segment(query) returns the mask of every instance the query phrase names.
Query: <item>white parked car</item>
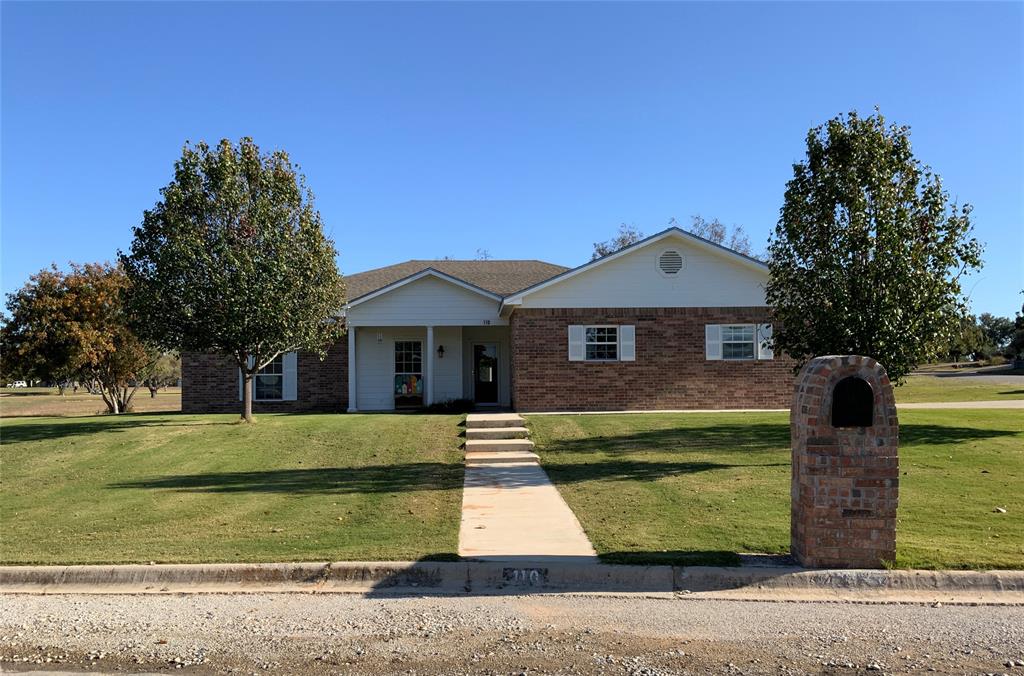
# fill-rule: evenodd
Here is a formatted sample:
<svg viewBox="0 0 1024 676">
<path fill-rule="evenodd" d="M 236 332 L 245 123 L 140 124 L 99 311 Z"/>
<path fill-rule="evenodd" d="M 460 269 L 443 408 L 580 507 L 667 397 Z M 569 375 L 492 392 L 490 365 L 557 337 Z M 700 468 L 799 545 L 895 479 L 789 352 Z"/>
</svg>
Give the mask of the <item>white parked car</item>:
<svg viewBox="0 0 1024 676">
<path fill-rule="evenodd" d="M 8 387 L 19 388 L 27 388 L 27 383 L 23 380 L 19 380 L 7 385 Z"/>
</svg>

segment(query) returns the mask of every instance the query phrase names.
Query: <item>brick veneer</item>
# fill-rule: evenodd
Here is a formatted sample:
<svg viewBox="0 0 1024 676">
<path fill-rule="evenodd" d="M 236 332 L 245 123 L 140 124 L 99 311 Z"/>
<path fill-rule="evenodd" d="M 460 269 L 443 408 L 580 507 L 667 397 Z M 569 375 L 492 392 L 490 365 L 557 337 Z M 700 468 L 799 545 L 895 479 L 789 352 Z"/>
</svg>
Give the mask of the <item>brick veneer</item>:
<svg viewBox="0 0 1024 676">
<path fill-rule="evenodd" d="M 798 562 L 809 567 L 877 568 L 895 560 L 895 524 L 898 499 L 898 419 L 891 385 L 883 368 L 872 358 L 857 356 L 828 356 L 812 359 L 803 367 L 795 382 L 791 415 L 792 467 L 791 550 Z M 861 378 L 872 387 L 873 425 L 866 427 L 832 427 L 833 392 L 837 383 L 850 376 Z"/>
<path fill-rule="evenodd" d="M 297 401 L 265 402 L 253 401 L 253 412 L 288 412 L 311 411 L 340 412 L 347 410 L 348 399 L 347 376 L 347 343 L 343 341 L 331 347 L 323 361 L 314 353 L 299 352 L 297 362 Z M 240 413 L 238 369 L 230 359 L 220 355 L 197 353 L 183 353 L 182 358 L 182 411 L 188 413 Z"/>
<path fill-rule="evenodd" d="M 512 374 L 513 405 L 519 411 L 629 410 L 744 408 L 785 408 L 791 403 L 794 361 L 779 355 L 773 360 L 736 361 L 722 360 L 708 361 L 705 357 L 705 324 L 769 323 L 769 310 L 765 307 L 735 307 L 729 308 L 517 309 L 511 316 Z M 568 357 L 568 328 L 572 324 L 631 324 L 636 326 L 636 362 L 569 362 Z"/>
</svg>

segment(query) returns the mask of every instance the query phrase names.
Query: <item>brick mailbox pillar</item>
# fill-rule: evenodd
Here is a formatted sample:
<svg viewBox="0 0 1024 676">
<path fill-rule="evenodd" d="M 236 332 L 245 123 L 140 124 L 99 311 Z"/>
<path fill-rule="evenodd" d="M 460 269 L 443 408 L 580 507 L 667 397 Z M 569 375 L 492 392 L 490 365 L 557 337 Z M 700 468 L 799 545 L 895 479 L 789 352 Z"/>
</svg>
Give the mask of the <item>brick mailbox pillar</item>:
<svg viewBox="0 0 1024 676">
<path fill-rule="evenodd" d="M 792 554 L 801 565 L 809 567 L 878 568 L 895 560 L 895 525 L 898 497 L 898 421 L 892 386 L 883 367 L 871 358 L 860 356 L 824 356 L 810 360 L 797 376 L 791 412 L 792 473 L 791 544 Z"/>
</svg>

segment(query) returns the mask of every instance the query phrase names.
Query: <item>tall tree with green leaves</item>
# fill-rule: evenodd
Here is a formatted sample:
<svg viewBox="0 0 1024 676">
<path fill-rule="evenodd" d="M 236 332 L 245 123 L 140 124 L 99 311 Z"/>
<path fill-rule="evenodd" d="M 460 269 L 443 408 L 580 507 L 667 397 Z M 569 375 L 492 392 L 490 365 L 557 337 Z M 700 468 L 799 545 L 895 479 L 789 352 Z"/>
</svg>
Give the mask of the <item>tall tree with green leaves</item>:
<svg viewBox="0 0 1024 676">
<path fill-rule="evenodd" d="M 940 355 L 960 326 L 967 309 L 961 295 L 960 277 L 981 267 L 981 246 L 971 235 L 970 205 L 952 201 L 939 176 L 913 156 L 908 126 L 888 125 L 877 109 L 876 114 L 863 118 L 855 112 L 835 118 L 808 132 L 806 158 L 793 166 L 793 178 L 787 183 L 784 204 L 769 246 L 770 281 L 767 287 L 767 301 L 775 310 L 774 346 L 800 361 L 827 354 L 863 354 L 881 361 L 896 384 L 916 366 Z"/>
<path fill-rule="evenodd" d="M 982 313 L 978 318 L 978 323 L 988 339 L 997 350 L 1005 348 L 1013 336 L 1015 329 L 1014 320 L 1010 318 L 1006 317 L 995 316 L 990 313 Z"/>
<path fill-rule="evenodd" d="M 141 226 L 135 227 L 130 252 L 121 254 L 122 265 L 133 283 L 132 305 L 139 322 L 138 330 L 167 351 L 197 351 L 227 354 L 241 370 L 243 381 L 242 418 L 252 423 L 253 377 L 281 353 L 304 349 L 324 356 L 330 344 L 338 340 L 344 331 L 336 318 L 345 301 L 344 283 L 335 261 L 335 244 L 325 235 L 313 195 L 286 152 L 263 153 L 250 137 L 235 144 L 225 139 L 213 148 L 202 142 L 184 147 L 170 184 L 161 190 L 162 199 L 144 214 Z"/>
</svg>

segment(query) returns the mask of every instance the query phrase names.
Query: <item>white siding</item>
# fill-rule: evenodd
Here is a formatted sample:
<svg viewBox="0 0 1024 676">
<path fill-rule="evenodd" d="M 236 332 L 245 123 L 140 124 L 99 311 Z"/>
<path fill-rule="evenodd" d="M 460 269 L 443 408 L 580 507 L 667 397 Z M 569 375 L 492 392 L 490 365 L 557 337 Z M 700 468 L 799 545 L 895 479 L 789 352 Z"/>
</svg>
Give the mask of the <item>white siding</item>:
<svg viewBox="0 0 1024 676">
<path fill-rule="evenodd" d="M 442 402 L 446 400 L 462 398 L 462 389 L 463 385 L 462 374 L 463 361 L 462 356 L 462 327 L 435 327 L 434 334 L 435 352 L 432 356 L 434 363 L 434 402 Z M 436 351 L 438 346 L 444 346 L 444 358 L 438 358 Z"/>
<path fill-rule="evenodd" d="M 426 330 L 421 327 L 401 328 L 379 327 L 362 327 L 357 331 L 356 350 L 357 407 L 360 411 L 394 410 L 394 345 L 396 340 L 421 340 L 426 346 Z M 378 334 L 381 339 L 378 343 Z"/>
<path fill-rule="evenodd" d="M 500 302 L 436 277 L 426 276 L 350 308 L 347 313 L 347 319 L 353 326 L 368 326 L 462 325 L 507 324 L 497 315 Z"/>
<path fill-rule="evenodd" d="M 734 260 L 726 253 L 712 252 L 681 237 L 670 236 L 547 287 L 525 295 L 521 308 L 649 307 L 716 307 L 761 306 L 766 305 L 764 286 L 769 278 L 767 274 Z M 668 249 L 679 251 L 684 257 L 683 269 L 676 275 L 666 276 L 658 270 L 658 256 Z"/>
<path fill-rule="evenodd" d="M 397 340 L 420 340 L 426 350 L 426 327 L 360 327 L 357 332 L 356 347 L 357 408 L 362 411 L 394 410 L 394 345 Z M 440 402 L 449 399 L 457 399 L 463 397 L 463 348 L 462 327 L 436 327 L 434 331 L 435 351 L 430 357 L 434 360 L 434 402 Z M 439 359 L 435 349 L 440 345 L 445 346 L 445 356 Z M 382 339 L 378 343 L 378 333 Z"/>
</svg>

